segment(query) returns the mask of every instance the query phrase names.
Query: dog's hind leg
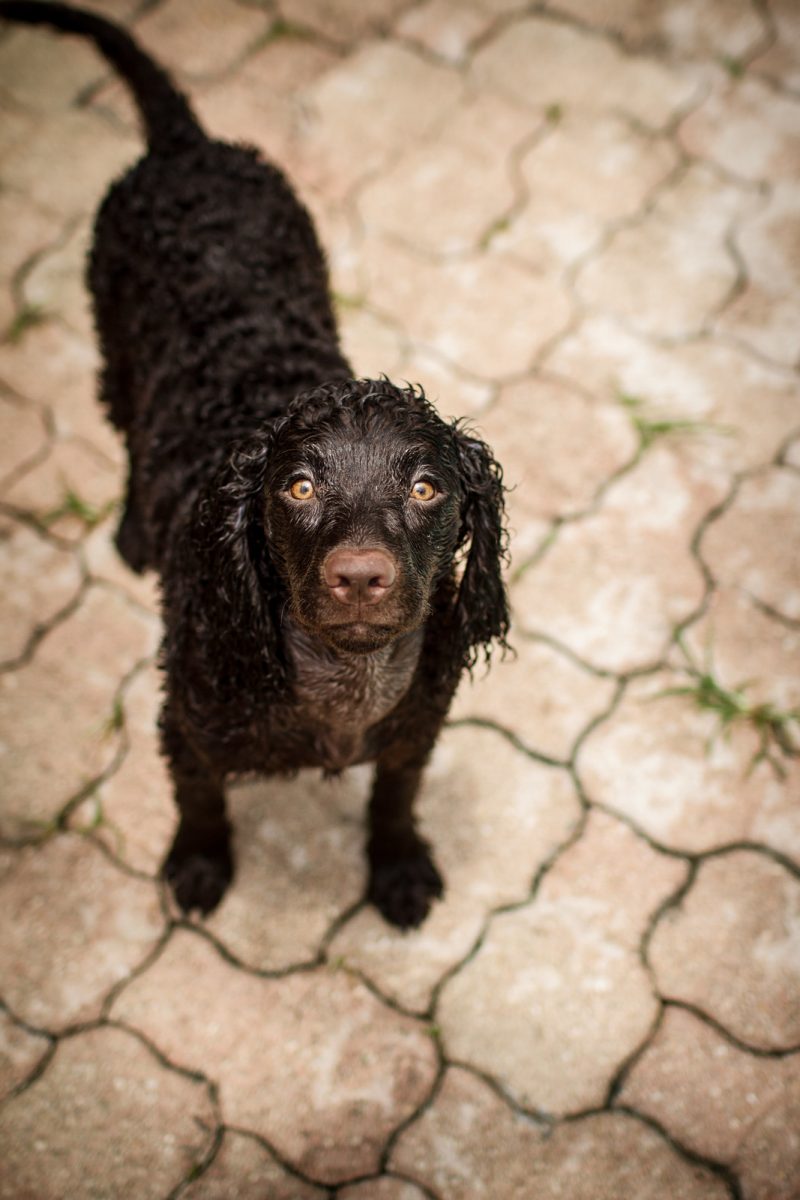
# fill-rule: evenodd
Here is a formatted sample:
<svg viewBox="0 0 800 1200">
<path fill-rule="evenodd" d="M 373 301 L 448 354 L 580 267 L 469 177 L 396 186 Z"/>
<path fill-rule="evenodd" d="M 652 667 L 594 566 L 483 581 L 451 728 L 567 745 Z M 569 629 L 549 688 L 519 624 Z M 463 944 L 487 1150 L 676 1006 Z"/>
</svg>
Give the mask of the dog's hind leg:
<svg viewBox="0 0 800 1200">
<path fill-rule="evenodd" d="M 198 908 L 205 915 L 219 904 L 233 877 L 234 866 L 231 848 L 231 828 L 226 816 L 223 781 L 194 749 L 166 708 L 161 719 L 162 748 L 168 760 L 175 788 L 175 801 L 179 811 L 179 826 L 162 868 L 162 874 L 170 886 L 178 906 L 186 913 Z"/>
</svg>

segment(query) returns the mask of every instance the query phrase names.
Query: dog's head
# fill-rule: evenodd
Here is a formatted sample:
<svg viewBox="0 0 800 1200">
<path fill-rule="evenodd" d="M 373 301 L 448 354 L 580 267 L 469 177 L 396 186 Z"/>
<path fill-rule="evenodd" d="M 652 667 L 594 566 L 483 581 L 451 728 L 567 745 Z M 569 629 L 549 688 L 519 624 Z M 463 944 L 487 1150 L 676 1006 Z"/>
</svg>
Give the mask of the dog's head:
<svg viewBox="0 0 800 1200">
<path fill-rule="evenodd" d="M 346 380 L 300 396 L 268 430 L 238 449 L 231 462 L 233 480 L 225 488 L 232 505 L 225 523 L 225 537 L 238 571 L 248 577 L 244 591 L 252 598 L 282 588 L 282 606 L 304 630 L 338 651 L 362 653 L 374 650 L 424 624 L 440 584 L 452 578 L 457 560 L 465 556 L 451 621 L 452 639 L 460 666 L 473 664 L 480 647 L 488 654 L 493 640 L 504 641 L 509 622 L 501 569 L 505 548 L 501 472 L 485 444 L 458 425 L 442 421 L 420 390 L 396 387 L 387 380 Z"/>
</svg>

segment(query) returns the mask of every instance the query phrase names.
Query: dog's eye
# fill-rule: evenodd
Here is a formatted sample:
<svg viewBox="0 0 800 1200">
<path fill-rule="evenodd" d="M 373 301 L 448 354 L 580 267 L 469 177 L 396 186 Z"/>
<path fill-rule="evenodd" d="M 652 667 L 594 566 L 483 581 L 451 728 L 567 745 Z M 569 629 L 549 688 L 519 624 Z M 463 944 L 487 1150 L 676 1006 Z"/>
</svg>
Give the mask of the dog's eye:
<svg viewBox="0 0 800 1200">
<path fill-rule="evenodd" d="M 294 481 L 289 490 L 293 499 L 301 501 L 309 500 L 314 497 L 315 491 L 313 483 L 308 478 L 302 478 Z"/>
<path fill-rule="evenodd" d="M 437 494 L 436 489 L 428 480 L 416 480 L 412 486 L 410 494 L 413 499 L 424 502 L 432 500 Z"/>
</svg>

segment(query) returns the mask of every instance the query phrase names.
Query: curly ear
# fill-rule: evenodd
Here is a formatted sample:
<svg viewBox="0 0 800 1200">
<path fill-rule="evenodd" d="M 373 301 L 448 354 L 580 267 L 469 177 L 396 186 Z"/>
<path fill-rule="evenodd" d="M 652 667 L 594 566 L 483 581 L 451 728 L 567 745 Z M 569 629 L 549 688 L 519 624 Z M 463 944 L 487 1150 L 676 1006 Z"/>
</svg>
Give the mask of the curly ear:
<svg viewBox="0 0 800 1200">
<path fill-rule="evenodd" d="M 206 674 L 221 698 L 234 699 L 243 711 L 267 692 L 273 693 L 285 684 L 285 663 L 279 627 L 284 590 L 270 550 L 265 525 L 265 490 L 267 467 L 273 441 L 273 431 L 264 431 L 241 443 L 206 487 L 193 524 L 188 552 L 195 561 L 182 579 L 184 588 L 189 579 L 195 593 L 183 602 L 185 621 L 196 654 L 203 659 Z"/>
<path fill-rule="evenodd" d="M 463 494 L 459 546 L 469 545 L 456 603 L 456 616 L 461 630 L 461 643 L 464 665 L 470 669 L 476 662 L 481 648 L 488 662 L 494 640 L 507 649 L 506 635 L 509 627 L 508 601 L 501 571 L 507 560 L 507 533 L 504 522 L 505 515 L 502 471 L 485 443 L 461 429 L 455 429 Z"/>
</svg>

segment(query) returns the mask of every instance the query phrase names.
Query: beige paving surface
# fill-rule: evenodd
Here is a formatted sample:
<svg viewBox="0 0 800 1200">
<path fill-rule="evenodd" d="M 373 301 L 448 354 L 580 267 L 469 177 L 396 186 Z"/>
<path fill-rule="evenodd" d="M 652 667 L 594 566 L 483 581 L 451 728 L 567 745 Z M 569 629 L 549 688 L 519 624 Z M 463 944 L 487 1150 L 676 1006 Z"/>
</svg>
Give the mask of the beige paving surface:
<svg viewBox="0 0 800 1200">
<path fill-rule="evenodd" d="M 313 211 L 329 253 L 345 343 L 357 370 L 422 381 L 446 414 L 471 414 L 504 462 L 510 493 L 515 656 L 462 690 L 426 781 L 422 813 L 450 886 L 423 929 L 402 937 L 361 904 L 364 770 L 330 785 L 313 776 L 233 792 L 241 868 L 234 889 L 205 926 L 174 920 L 155 879 L 174 819 L 153 729 L 158 704 L 156 584 L 130 575 L 110 548 L 124 460 L 92 397 L 96 357 L 80 271 L 95 203 L 140 145 L 129 101 L 97 57 L 81 43 L 18 28 L 0 33 L 0 470 L 2 802 L 0 809 L 0 1196 L 8 1200 L 107 1198 L 418 1200 L 797 1200 L 800 1195 L 800 445 L 800 6 L 790 0 L 275 0 L 98 0 L 180 73 L 212 131 L 255 141 L 283 163 Z"/>
</svg>

